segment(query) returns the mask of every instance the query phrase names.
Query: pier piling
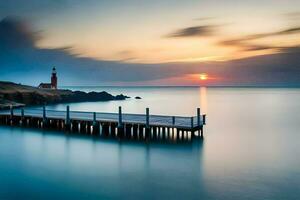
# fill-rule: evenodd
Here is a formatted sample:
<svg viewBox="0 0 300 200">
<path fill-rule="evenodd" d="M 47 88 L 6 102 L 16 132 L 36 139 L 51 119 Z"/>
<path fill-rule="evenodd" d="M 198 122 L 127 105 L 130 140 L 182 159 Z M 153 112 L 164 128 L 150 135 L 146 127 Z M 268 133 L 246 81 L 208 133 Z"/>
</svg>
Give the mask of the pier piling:
<svg viewBox="0 0 300 200">
<path fill-rule="evenodd" d="M 66 111 L 61 111 L 47 110 L 46 105 L 39 109 L 32 109 L 30 108 L 14 109 L 12 105 L 9 110 L 4 111 L 0 111 L 0 124 L 23 126 L 28 126 L 38 128 L 48 128 L 70 132 L 77 132 L 85 135 L 89 135 L 111 137 L 117 137 L 121 138 L 143 140 L 174 140 L 179 141 L 192 138 L 195 136 L 195 132 L 198 132 L 199 138 L 203 137 L 203 128 L 206 123 L 206 115 L 201 115 L 200 108 L 197 108 L 197 116 L 192 117 L 153 115 L 150 116 L 150 109 L 145 107 L 145 114 L 123 114 L 121 105 L 118 108 L 118 113 L 77 112 L 70 111 L 70 107 L 66 105 Z"/>
<path fill-rule="evenodd" d="M 119 106 L 118 113 L 118 136 L 122 138 L 124 135 L 124 129 L 122 121 L 122 108 L 123 107 Z"/>
<path fill-rule="evenodd" d="M 67 131 L 69 131 L 71 127 L 70 124 L 70 108 L 68 105 L 66 108 L 66 116 L 65 120 L 64 127 L 66 130 Z"/>
<path fill-rule="evenodd" d="M 151 135 L 150 131 L 150 127 L 149 112 L 149 108 L 146 108 L 146 120 L 145 133 L 146 139 L 149 139 L 150 137 L 150 133 Z"/>
</svg>

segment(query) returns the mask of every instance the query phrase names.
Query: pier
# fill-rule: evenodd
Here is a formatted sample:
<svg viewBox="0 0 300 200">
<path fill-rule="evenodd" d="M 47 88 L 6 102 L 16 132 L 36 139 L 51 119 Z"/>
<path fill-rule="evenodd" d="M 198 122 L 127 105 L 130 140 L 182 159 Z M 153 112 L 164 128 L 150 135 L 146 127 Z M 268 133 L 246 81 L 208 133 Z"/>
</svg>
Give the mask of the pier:
<svg viewBox="0 0 300 200">
<path fill-rule="evenodd" d="M 195 116 L 188 117 L 178 116 L 152 115 L 149 108 L 146 107 L 145 114 L 133 114 L 123 113 L 122 107 L 119 107 L 117 113 L 87 112 L 75 111 L 71 111 L 69 106 L 67 106 L 65 111 L 49 110 L 47 110 L 45 106 L 41 109 L 36 109 L 28 108 L 16 109 L 10 108 L 10 110 L 0 111 L 0 124 L 13 126 L 30 127 L 59 130 L 71 133 L 77 133 L 94 136 L 113 137 L 128 139 L 153 140 L 161 138 L 188 138 L 191 140 L 195 138 L 203 138 L 203 127 L 206 123 L 206 115 L 200 113 L 200 107 L 195 110 Z"/>
</svg>

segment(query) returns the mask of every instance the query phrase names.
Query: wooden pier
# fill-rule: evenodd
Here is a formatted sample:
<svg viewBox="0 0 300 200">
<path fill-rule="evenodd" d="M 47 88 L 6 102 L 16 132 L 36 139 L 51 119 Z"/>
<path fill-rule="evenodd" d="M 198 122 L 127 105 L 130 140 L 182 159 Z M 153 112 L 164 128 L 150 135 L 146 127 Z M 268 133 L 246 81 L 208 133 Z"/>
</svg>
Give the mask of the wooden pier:
<svg viewBox="0 0 300 200">
<path fill-rule="evenodd" d="M 41 109 L 32 109 L 28 108 L 16 109 L 11 108 L 10 110 L 2 111 L 0 113 L 0 124 L 15 126 L 29 127 L 46 128 L 90 135 L 97 136 L 114 137 L 130 139 L 139 139 L 148 140 L 169 137 L 183 138 L 186 137 L 192 139 L 196 137 L 203 138 L 203 127 L 206 123 L 206 115 L 200 115 L 200 108 L 197 108 L 196 112 L 196 116 L 189 117 L 175 116 L 151 115 L 149 108 L 146 107 L 145 114 L 124 114 L 120 106 L 117 113 L 85 112 L 71 111 L 69 106 L 67 106 L 65 111 L 47 110 L 45 106 Z"/>
</svg>

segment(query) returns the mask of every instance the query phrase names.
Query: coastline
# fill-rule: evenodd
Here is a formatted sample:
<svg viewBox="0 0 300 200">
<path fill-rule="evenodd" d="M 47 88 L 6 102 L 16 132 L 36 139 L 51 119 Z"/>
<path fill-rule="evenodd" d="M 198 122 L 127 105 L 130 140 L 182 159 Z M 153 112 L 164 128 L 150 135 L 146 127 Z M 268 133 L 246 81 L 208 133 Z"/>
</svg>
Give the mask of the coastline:
<svg viewBox="0 0 300 200">
<path fill-rule="evenodd" d="M 15 108 L 27 106 L 43 105 L 48 104 L 68 103 L 83 102 L 109 101 L 124 100 L 131 97 L 121 94 L 115 95 L 115 96 L 104 91 L 100 92 L 91 92 L 75 91 L 63 89 L 42 89 L 35 87 L 8 82 L 0 82 L 0 110 L 9 109 L 11 106 Z"/>
</svg>

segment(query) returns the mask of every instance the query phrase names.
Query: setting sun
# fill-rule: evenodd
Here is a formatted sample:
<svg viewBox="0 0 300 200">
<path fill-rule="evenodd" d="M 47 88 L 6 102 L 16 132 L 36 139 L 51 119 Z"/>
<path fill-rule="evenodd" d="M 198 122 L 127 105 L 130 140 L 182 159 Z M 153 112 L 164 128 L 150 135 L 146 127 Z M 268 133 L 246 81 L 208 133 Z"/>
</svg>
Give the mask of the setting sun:
<svg viewBox="0 0 300 200">
<path fill-rule="evenodd" d="M 208 79 L 208 75 L 205 73 L 203 73 L 199 75 L 200 80 L 207 80 Z"/>
</svg>

